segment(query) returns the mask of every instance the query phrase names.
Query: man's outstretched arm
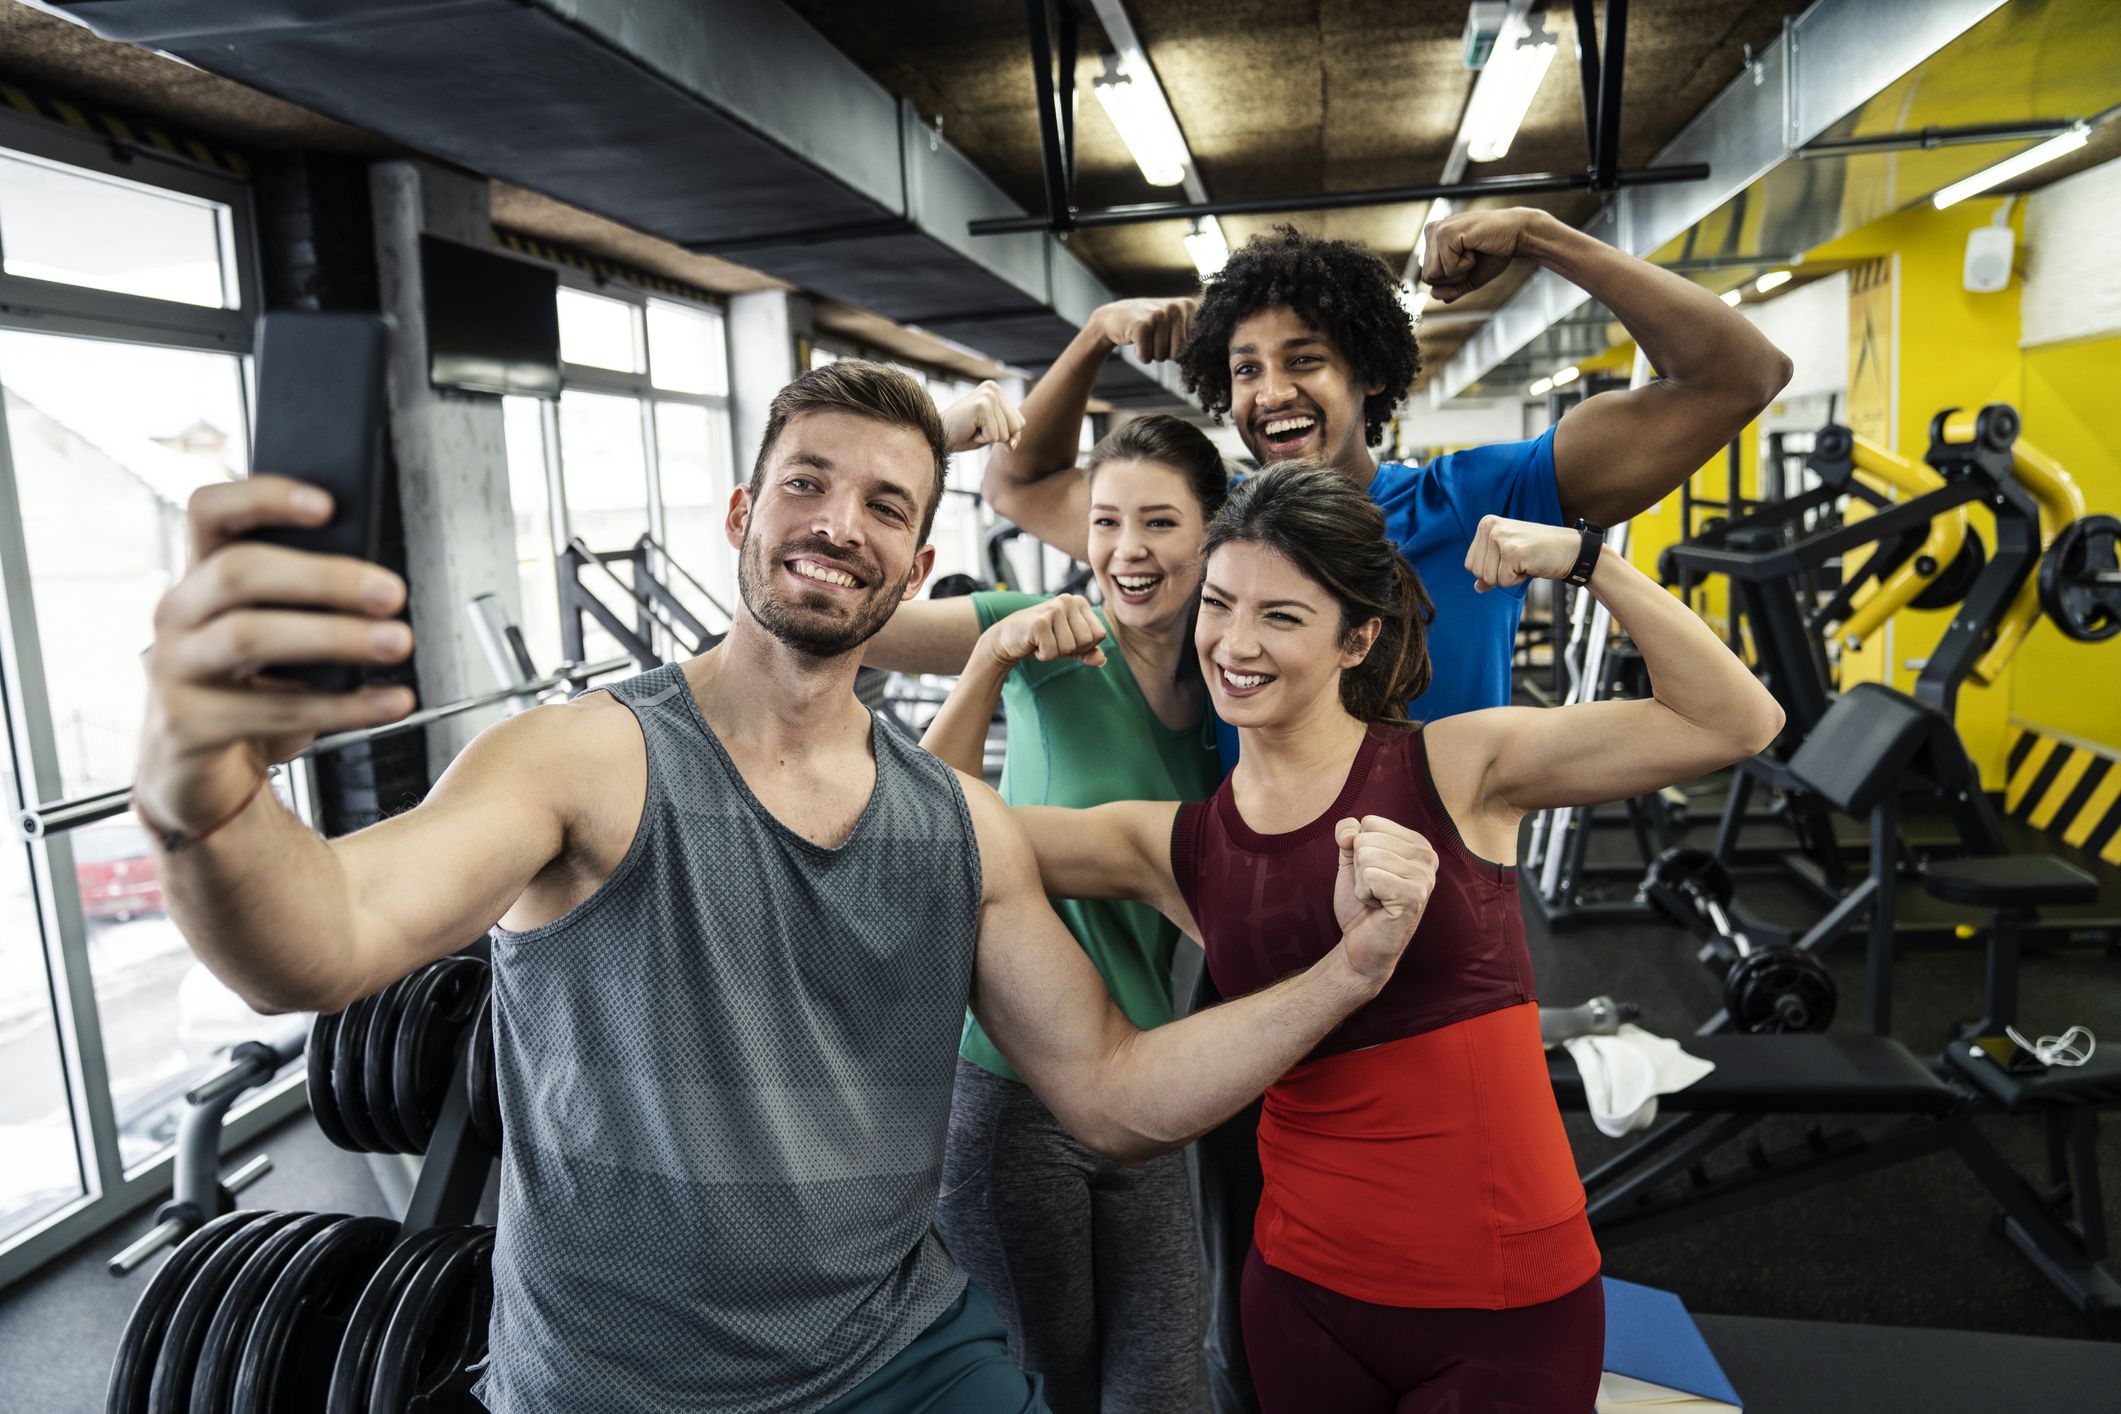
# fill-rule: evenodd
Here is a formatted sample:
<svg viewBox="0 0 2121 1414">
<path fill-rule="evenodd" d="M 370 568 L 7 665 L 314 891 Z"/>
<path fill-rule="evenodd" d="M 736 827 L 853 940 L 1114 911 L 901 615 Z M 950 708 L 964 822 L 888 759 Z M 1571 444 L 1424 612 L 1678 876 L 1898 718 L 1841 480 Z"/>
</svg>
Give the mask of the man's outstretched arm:
<svg viewBox="0 0 2121 1414">
<path fill-rule="evenodd" d="M 1529 258 L 1584 290 L 1610 308 L 1661 377 L 1645 387 L 1596 395 L 1568 410 L 1555 431 L 1554 459 L 1563 515 L 1607 526 L 1628 519 L 1669 494 L 1710 460 L 1781 392 L 1793 372 L 1789 358 L 1732 308 L 1691 281 L 1634 258 L 1534 208 L 1460 213 L 1434 225 L 1427 233 L 1423 276 L 1436 296 L 1448 302 L 1492 279 L 1515 258 Z"/>
<path fill-rule="evenodd" d="M 1196 300 L 1132 299 L 1100 306 L 1054 364 L 1041 376 L 1021 405 L 1024 427 L 1014 447 L 997 446 L 989 454 L 981 492 L 995 511 L 1038 539 L 1080 561 L 1087 558 L 1088 494 L 1081 478 L 1069 474 L 1077 465 L 1082 424 L 1095 383 L 1113 350 L 1132 343 L 1145 363 L 1174 357 L 1183 344 Z"/>
<path fill-rule="evenodd" d="M 1041 886 L 1039 866 L 1022 827 L 991 789 L 968 779 L 966 790 L 980 842 L 985 887 L 972 1006 L 983 1027 L 1040 1098 L 1078 1139 L 1111 1157 L 1136 1162 L 1179 1147 L 1229 1116 L 1283 1074 L 1386 983 L 1422 915 L 1434 877 L 1435 854 L 1418 836 L 1377 821 L 1347 822 L 1343 869 L 1353 897 L 1340 944 L 1317 963 L 1267 989 L 1149 1031 L 1137 1030 L 1112 1001 L 1098 972 L 1053 912 Z M 1101 893 L 1162 894 L 1170 885 L 1127 863 L 1119 871 L 1143 877 Z"/>
<path fill-rule="evenodd" d="M 583 717 L 580 706 L 535 709 L 485 733 L 461 755 L 421 806 L 358 834 L 326 843 L 258 786 L 266 763 L 287 758 L 320 733 L 395 720 L 413 705 L 403 687 L 334 694 L 279 690 L 258 678 L 289 662 L 398 662 L 412 648 L 410 632 L 391 617 L 404 598 L 403 582 L 370 564 L 245 541 L 241 534 L 260 525 L 316 524 L 330 513 L 329 503 L 282 477 L 260 476 L 199 491 L 189 509 L 193 564 L 157 609 L 155 642 L 148 658 L 149 701 L 135 801 L 158 838 L 158 866 L 170 912 L 192 948 L 221 980 L 258 1011 L 334 1010 L 433 959 L 461 948 L 493 924 L 563 845 L 564 821 L 554 804 L 555 780 L 583 745 L 580 731 L 555 733 L 560 716 Z M 159 847 L 169 835 L 187 843 L 174 851 Z"/>
</svg>

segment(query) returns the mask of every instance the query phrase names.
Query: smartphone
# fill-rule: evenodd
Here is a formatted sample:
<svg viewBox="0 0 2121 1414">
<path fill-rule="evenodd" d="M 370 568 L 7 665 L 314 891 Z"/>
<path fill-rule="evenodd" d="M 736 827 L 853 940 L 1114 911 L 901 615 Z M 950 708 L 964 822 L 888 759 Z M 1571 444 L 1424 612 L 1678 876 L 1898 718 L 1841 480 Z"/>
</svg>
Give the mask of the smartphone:
<svg viewBox="0 0 2121 1414">
<path fill-rule="evenodd" d="M 252 452 L 253 472 L 283 475 L 318 485 L 334 498 L 334 515 L 320 527 L 263 527 L 246 538 L 299 550 L 373 560 L 377 554 L 378 508 L 384 463 L 386 319 L 374 313 L 285 311 L 266 314 L 260 320 L 256 348 L 257 417 Z M 276 666 L 274 675 L 300 680 L 324 691 L 349 691 L 359 682 L 360 668 L 350 664 L 318 663 Z"/>
<path fill-rule="evenodd" d="M 2044 1072 L 2047 1068 L 2033 1052 L 2021 1046 L 2007 1035 L 1976 1037 L 1969 1044 L 2011 1074 L 2036 1074 Z"/>
</svg>

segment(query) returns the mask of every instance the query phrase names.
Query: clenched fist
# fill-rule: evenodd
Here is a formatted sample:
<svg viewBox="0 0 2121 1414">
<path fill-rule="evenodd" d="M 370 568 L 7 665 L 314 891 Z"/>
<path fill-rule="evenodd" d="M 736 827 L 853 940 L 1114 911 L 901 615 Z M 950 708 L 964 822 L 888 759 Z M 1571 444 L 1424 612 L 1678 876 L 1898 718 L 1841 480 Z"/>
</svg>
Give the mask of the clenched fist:
<svg viewBox="0 0 2121 1414">
<path fill-rule="evenodd" d="M 1102 666 L 1107 659 L 1100 645 L 1107 632 L 1086 599 L 1072 594 L 1063 594 L 1016 612 L 995 623 L 982 637 L 984 646 L 1005 669 L 1025 660 L 1054 661 L 1072 656 L 1091 666 Z"/>
<path fill-rule="evenodd" d="M 997 383 L 989 379 L 942 411 L 947 450 L 953 454 L 1000 443 L 1015 448 L 1024 426 L 1024 418 Z"/>
<path fill-rule="evenodd" d="M 1482 518 L 1464 564 L 1475 579 L 1476 591 L 1512 586 L 1534 579 L 1565 579 L 1574 568 L 1582 548 L 1582 534 L 1575 529 L 1508 519 L 1490 514 Z"/>
<path fill-rule="evenodd" d="M 1543 223 L 1556 219 L 1535 207 L 1459 212 L 1425 228 L 1422 281 L 1436 298 L 1448 304 L 1486 284 L 1502 273 L 1514 258 L 1529 254 L 1527 237 Z"/>
<path fill-rule="evenodd" d="M 1341 944 L 1357 973 L 1380 988 L 1389 979 L 1422 917 L 1434 885 L 1438 862 L 1435 850 L 1422 835 L 1382 816 L 1341 819 L 1334 828 L 1340 857 L 1334 892 L 1335 915 L 1343 931 Z"/>
<path fill-rule="evenodd" d="M 1140 298 L 1116 301 L 1098 308 L 1091 317 L 1092 326 L 1114 347 L 1133 344 L 1140 360 L 1150 362 L 1176 358 L 1186 340 L 1198 300 L 1193 298 L 1168 299 Z"/>
</svg>

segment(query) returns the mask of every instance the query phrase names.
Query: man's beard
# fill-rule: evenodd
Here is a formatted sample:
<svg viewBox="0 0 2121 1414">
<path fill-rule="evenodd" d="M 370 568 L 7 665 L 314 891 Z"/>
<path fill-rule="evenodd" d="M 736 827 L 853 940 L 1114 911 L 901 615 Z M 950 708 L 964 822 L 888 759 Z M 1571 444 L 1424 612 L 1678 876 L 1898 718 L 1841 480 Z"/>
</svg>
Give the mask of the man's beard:
<svg viewBox="0 0 2121 1414">
<path fill-rule="evenodd" d="M 777 640 L 805 656 L 821 660 L 842 656 L 859 647 L 880 630 L 896 609 L 912 571 L 888 589 L 874 582 L 879 578 L 874 567 L 819 541 L 788 542 L 768 553 L 759 551 L 748 529 L 739 553 L 738 584 L 741 601 L 753 618 Z M 840 566 L 859 581 L 871 582 L 870 597 L 857 605 L 849 619 L 829 619 L 814 611 L 840 599 L 830 590 L 783 592 L 774 570 L 788 559 L 805 555 Z M 815 604 L 805 604 L 815 595 Z"/>
</svg>

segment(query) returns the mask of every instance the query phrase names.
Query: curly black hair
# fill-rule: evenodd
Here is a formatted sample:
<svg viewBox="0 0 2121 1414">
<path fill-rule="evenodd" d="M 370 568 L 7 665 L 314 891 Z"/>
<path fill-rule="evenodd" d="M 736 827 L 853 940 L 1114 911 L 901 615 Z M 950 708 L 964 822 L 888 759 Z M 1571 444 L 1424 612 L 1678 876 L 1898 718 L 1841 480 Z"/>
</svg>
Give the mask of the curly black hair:
<svg viewBox="0 0 2121 1414">
<path fill-rule="evenodd" d="M 1366 443 L 1377 445 L 1396 405 L 1405 397 L 1420 369 L 1419 352 L 1410 316 L 1400 297 L 1399 282 L 1381 257 L 1358 243 L 1317 238 L 1284 224 L 1251 240 L 1232 254 L 1222 271 L 1207 284 L 1178 363 L 1184 383 L 1213 417 L 1227 414 L 1233 402 L 1227 348 L 1237 325 L 1261 311 L 1283 305 L 1328 336 L 1349 362 L 1359 384 L 1381 383 L 1382 391 L 1364 398 Z"/>
</svg>

